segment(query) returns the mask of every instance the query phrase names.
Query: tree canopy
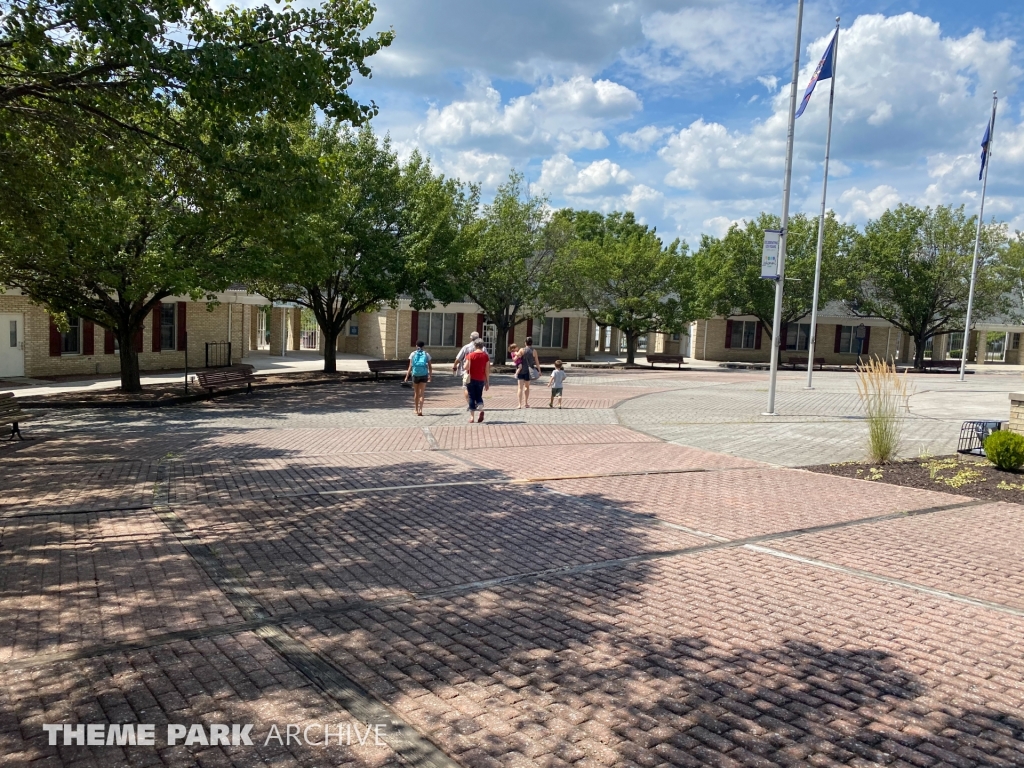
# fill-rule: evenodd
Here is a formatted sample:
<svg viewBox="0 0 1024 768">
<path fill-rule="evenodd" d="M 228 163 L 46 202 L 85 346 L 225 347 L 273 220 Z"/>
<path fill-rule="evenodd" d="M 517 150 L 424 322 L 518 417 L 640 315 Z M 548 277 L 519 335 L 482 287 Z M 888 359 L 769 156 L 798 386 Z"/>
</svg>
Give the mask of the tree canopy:
<svg viewBox="0 0 1024 768">
<path fill-rule="evenodd" d="M 769 334 L 773 335 L 773 325 L 775 282 L 761 278 L 761 254 L 765 229 L 779 229 L 779 218 L 772 214 L 764 213 L 742 225 L 734 223 L 722 238 L 704 235 L 693 260 L 699 304 L 706 315 L 752 315 L 758 319 Z M 787 246 L 782 321 L 788 323 L 809 315 L 812 308 L 818 225 L 818 219 L 799 213 L 790 219 Z M 820 287 L 819 308 L 830 301 L 850 298 L 855 290 L 857 278 L 850 261 L 850 255 L 858 237 L 855 226 L 841 224 L 830 210 L 825 220 Z"/>
<path fill-rule="evenodd" d="M 862 269 L 854 306 L 858 314 L 882 317 L 910 336 L 916 344 L 914 366 L 920 368 L 923 364 L 926 341 L 936 335 L 963 330 L 965 325 L 977 219 L 966 215 L 963 207 L 939 206 L 933 209 L 902 204 L 867 224 L 857 250 L 857 257 Z M 974 307 L 975 318 L 993 315 L 1004 307 L 1006 286 L 1002 284 L 993 267 L 1006 243 L 1006 225 L 990 224 L 981 228 L 981 246 Z"/>
<path fill-rule="evenodd" d="M 543 291 L 554 256 L 554 250 L 543 242 L 547 217 L 547 199 L 529 193 L 522 173 L 513 171 L 506 182 L 499 186 L 491 204 L 486 206 L 473 228 L 471 244 L 467 257 L 465 292 L 484 312 L 486 321 L 495 325 L 498 332 L 498 352 L 504 360 L 507 333 L 528 316 L 544 314 Z"/>
<path fill-rule="evenodd" d="M 374 311 L 408 296 L 414 307 L 423 308 L 462 299 L 460 279 L 464 265 L 466 232 L 476 207 L 476 190 L 435 173 L 429 161 L 415 152 L 405 164 L 399 163 L 387 137 L 379 139 L 368 126 L 357 132 L 333 123 L 317 126 L 310 121 L 297 141 L 300 150 L 313 159 L 320 174 L 317 201 L 269 213 L 250 250 L 264 265 L 253 287 L 268 297 L 291 301 L 312 310 L 324 337 L 325 371 L 336 371 L 336 339 L 351 318 L 358 313 Z"/>
<path fill-rule="evenodd" d="M 566 210 L 556 212 L 549 229 L 558 232 L 550 236 L 557 241 L 556 257 L 547 293 L 555 307 L 583 309 L 598 325 L 617 327 L 627 339 L 627 364 L 634 364 L 638 337 L 652 332 L 679 333 L 693 317 L 692 267 L 685 243 L 676 240 L 666 247 L 653 229 L 636 221 L 633 212 L 614 212 L 606 216 L 596 212 Z"/>
</svg>

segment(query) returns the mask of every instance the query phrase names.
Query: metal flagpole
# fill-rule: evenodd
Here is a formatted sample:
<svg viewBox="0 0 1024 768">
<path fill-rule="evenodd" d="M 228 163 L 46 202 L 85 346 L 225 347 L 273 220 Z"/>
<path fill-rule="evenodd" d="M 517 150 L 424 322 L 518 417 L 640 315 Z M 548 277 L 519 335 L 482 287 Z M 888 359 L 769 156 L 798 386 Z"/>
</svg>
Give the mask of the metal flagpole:
<svg viewBox="0 0 1024 768">
<path fill-rule="evenodd" d="M 965 372 L 971 325 L 980 247 L 980 236 L 982 228 L 987 185 L 988 170 L 991 164 L 994 127 L 997 105 L 997 92 L 993 91 L 992 111 L 988 131 L 988 143 L 985 149 L 985 165 L 983 175 L 983 184 L 979 215 L 976 232 L 976 238 L 973 256 L 967 313 L 962 348 L 959 379 L 962 383 L 965 379 Z"/>
<path fill-rule="evenodd" d="M 832 69 L 824 166 L 824 173 L 818 233 L 816 256 L 812 312 L 810 328 L 808 354 L 807 389 L 813 389 L 813 374 L 817 318 L 820 289 L 820 279 L 823 247 L 830 152 L 830 146 L 832 131 L 834 98 L 836 77 L 836 68 L 839 40 L 840 18 L 837 16 L 831 63 Z"/>
<path fill-rule="evenodd" d="M 795 114 L 797 103 L 797 94 L 804 0 L 799 0 L 798 7 L 793 68 L 789 112 L 786 162 L 780 239 L 778 253 L 778 275 L 776 284 L 772 331 L 772 341 L 768 403 L 767 410 L 764 415 L 776 415 L 775 408 L 776 385 L 779 357 L 779 339 L 781 326 L 782 303 L 784 284 L 784 268 L 786 248 L 794 142 Z"/>
</svg>

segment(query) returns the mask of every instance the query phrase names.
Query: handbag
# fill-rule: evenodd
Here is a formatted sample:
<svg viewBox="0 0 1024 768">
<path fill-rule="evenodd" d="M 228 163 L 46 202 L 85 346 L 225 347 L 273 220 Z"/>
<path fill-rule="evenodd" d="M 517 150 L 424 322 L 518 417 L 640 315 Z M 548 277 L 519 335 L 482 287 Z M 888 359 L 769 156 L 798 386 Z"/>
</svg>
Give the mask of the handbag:
<svg viewBox="0 0 1024 768">
<path fill-rule="evenodd" d="M 529 369 L 530 375 L 530 380 L 534 381 L 540 378 L 541 374 L 540 370 L 534 366 Z"/>
<path fill-rule="evenodd" d="M 467 372 L 463 374 L 462 378 L 462 382 L 464 386 L 468 386 L 468 385 L 471 381 L 471 377 L 469 372 Z"/>
</svg>

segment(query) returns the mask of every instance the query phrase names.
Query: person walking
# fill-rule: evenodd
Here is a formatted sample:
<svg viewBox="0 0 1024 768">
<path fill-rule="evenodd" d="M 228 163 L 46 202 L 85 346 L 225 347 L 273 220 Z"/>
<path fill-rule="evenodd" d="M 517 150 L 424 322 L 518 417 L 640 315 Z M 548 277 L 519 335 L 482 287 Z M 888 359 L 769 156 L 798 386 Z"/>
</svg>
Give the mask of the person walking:
<svg viewBox="0 0 1024 768">
<path fill-rule="evenodd" d="M 516 375 L 517 383 L 517 399 L 519 408 L 529 408 L 530 383 L 533 377 L 533 371 L 538 368 L 536 354 L 532 346 L 532 337 L 528 336 L 525 340 L 525 346 L 520 350 L 519 365 Z"/>
<path fill-rule="evenodd" d="M 423 416 L 423 407 L 426 386 L 432 379 L 432 367 L 431 356 L 424 349 L 424 343 L 421 339 L 416 344 L 417 349 L 412 352 L 409 358 L 409 363 L 404 382 L 412 378 L 414 397 L 414 407 L 416 415 Z"/>
<path fill-rule="evenodd" d="M 460 349 L 453 365 L 453 374 L 462 377 L 464 392 L 467 404 L 469 403 L 468 382 L 466 375 L 465 360 L 475 349 L 475 343 L 480 337 L 479 332 L 473 331 L 470 335 L 470 341 Z M 487 353 L 485 347 L 483 352 Z"/>
<path fill-rule="evenodd" d="M 553 404 L 556 397 L 558 398 L 559 406 L 560 410 L 562 407 L 562 402 L 564 383 L 566 377 L 566 373 L 563 367 L 563 361 L 557 359 L 554 364 L 555 368 L 550 377 L 548 385 L 551 391 L 549 404 L 549 408 L 553 408 Z"/>
<path fill-rule="evenodd" d="M 489 389 L 490 358 L 485 349 L 483 339 L 477 339 L 474 343 L 475 350 L 466 357 L 466 365 L 470 379 L 467 387 L 469 418 L 470 423 L 474 423 L 474 414 L 478 413 L 476 420 L 479 424 L 484 421 L 484 409 L 483 392 Z"/>
<path fill-rule="evenodd" d="M 475 341 L 480 338 L 480 334 L 474 330 L 470 335 L 470 341 L 460 349 L 453 365 L 453 374 L 459 375 L 463 375 L 465 371 L 464 365 L 466 357 L 475 350 Z"/>
</svg>

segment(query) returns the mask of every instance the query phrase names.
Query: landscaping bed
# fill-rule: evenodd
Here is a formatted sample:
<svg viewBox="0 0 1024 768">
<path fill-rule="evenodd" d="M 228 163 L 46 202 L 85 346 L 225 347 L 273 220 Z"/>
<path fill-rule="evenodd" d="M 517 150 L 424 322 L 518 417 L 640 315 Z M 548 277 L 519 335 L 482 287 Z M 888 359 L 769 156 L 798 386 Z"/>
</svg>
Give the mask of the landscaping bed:
<svg viewBox="0 0 1024 768">
<path fill-rule="evenodd" d="M 1024 503 L 1024 472 L 1001 471 L 984 457 L 955 454 L 947 456 L 926 457 L 883 464 L 872 464 L 864 462 L 851 462 L 803 467 L 809 471 L 921 489 L 941 491 L 987 500 Z"/>
</svg>

